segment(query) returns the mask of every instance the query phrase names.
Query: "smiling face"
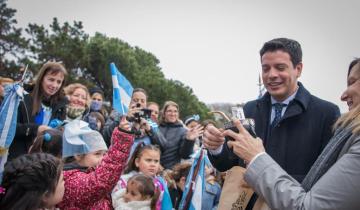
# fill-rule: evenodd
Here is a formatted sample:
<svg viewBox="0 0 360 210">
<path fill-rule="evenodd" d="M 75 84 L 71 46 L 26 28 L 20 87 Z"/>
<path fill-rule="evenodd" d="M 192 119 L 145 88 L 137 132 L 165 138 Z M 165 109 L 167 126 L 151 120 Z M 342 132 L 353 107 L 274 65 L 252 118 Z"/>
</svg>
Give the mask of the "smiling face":
<svg viewBox="0 0 360 210">
<path fill-rule="evenodd" d="M 87 93 L 84 89 L 80 88 L 76 88 L 73 93 L 69 96 L 70 106 L 75 107 L 84 108 L 86 107 L 87 97 Z"/>
<path fill-rule="evenodd" d="M 166 122 L 170 123 L 174 123 L 177 122 L 179 114 L 178 112 L 178 108 L 176 106 L 170 105 L 169 105 L 165 111 L 164 115 L 165 121 Z"/>
<path fill-rule="evenodd" d="M 54 73 L 50 71 L 46 73 L 41 83 L 42 90 L 44 94 L 46 97 L 50 97 L 57 93 L 59 91 L 62 84 L 64 80 L 64 74 L 61 72 Z"/>
<path fill-rule="evenodd" d="M 342 95 L 341 98 L 342 101 L 346 101 L 347 104 L 349 109 L 350 110 L 360 104 L 360 63 L 358 63 L 352 67 L 350 73 L 348 77 L 347 84 L 347 88 Z"/>
<path fill-rule="evenodd" d="M 139 171 L 146 175 L 154 177 L 158 172 L 160 167 L 160 152 L 155 150 L 147 149 L 145 150 L 143 150 L 139 157 L 135 159 L 135 164 Z"/>
<path fill-rule="evenodd" d="M 300 76 L 302 71 L 302 63 L 298 64 L 294 67 L 291 61 L 290 55 L 288 53 L 281 50 L 277 50 L 272 52 L 271 51 L 267 52 L 263 55 L 261 59 L 262 67 L 262 78 L 265 86 L 270 95 L 280 102 L 284 101 L 286 99 L 290 96 L 298 89 L 297 80 Z"/>
</svg>

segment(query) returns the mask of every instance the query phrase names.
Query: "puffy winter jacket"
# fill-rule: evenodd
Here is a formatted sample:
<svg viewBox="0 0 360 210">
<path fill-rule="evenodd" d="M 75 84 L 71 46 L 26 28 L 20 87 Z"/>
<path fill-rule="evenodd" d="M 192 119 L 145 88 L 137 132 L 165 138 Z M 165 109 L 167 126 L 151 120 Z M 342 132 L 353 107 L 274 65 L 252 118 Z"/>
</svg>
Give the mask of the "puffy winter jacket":
<svg viewBox="0 0 360 210">
<path fill-rule="evenodd" d="M 187 130 L 181 123 L 177 122 L 178 123 L 161 123 L 159 127 L 160 132 L 164 138 L 154 139 L 153 143 L 160 146 L 162 152 L 160 161 L 162 166 L 167 169 L 171 169 L 176 163 L 180 163 L 181 158 L 186 159 L 191 155 L 193 151 L 194 141 L 186 139 Z"/>
<path fill-rule="evenodd" d="M 110 194 L 118 180 L 127 160 L 134 137 L 132 134 L 125 133 L 115 129 L 112 135 L 113 145 L 111 146 L 101 162 L 96 168 L 91 168 L 86 170 L 79 168 L 75 168 L 65 171 L 64 170 L 65 192 L 64 197 L 62 201 L 59 205 L 60 209 L 99 209 L 103 210 L 112 209 Z"/>
</svg>

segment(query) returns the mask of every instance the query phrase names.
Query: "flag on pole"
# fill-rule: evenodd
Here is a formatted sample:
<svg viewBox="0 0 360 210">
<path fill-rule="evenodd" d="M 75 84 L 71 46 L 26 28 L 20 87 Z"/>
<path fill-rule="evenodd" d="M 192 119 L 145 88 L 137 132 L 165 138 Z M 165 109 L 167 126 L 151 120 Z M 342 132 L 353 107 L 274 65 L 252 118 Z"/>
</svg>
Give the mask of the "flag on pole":
<svg viewBox="0 0 360 210">
<path fill-rule="evenodd" d="M 187 177 L 184 191 L 182 197 L 182 199 L 179 206 L 181 210 L 201 210 L 202 204 L 202 196 L 204 191 L 205 185 L 205 173 L 206 155 L 206 150 L 202 149 L 200 149 L 195 156 L 194 161 L 191 168 L 188 176 Z M 191 196 L 190 200 L 185 199 L 187 199 L 189 192 Z"/>
<path fill-rule="evenodd" d="M 133 92 L 133 88 L 130 82 L 121 74 L 113 62 L 112 64 L 111 62 L 110 67 L 112 77 L 113 89 L 113 108 L 122 115 L 126 114 L 128 111 L 131 100 L 132 92 Z"/>
<path fill-rule="evenodd" d="M 1 182 L 5 164 L 7 160 L 8 154 L 8 150 L 14 138 L 16 131 L 18 108 L 20 101 L 23 98 L 24 90 L 19 83 L 16 83 L 5 86 L 5 94 L 4 99 L 0 107 L 0 165 L 0 184 Z"/>
</svg>

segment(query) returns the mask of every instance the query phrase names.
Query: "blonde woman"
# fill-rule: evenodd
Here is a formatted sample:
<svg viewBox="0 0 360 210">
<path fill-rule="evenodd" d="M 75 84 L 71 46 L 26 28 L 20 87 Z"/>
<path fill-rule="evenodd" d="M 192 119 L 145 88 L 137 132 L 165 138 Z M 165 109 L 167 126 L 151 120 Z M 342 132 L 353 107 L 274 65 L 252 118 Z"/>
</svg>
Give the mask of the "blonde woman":
<svg viewBox="0 0 360 210">
<path fill-rule="evenodd" d="M 74 83 L 65 87 L 65 93 L 68 98 L 69 102 L 67 106 L 67 116 L 66 120 L 70 121 L 76 119 L 83 119 L 83 118 L 89 111 L 89 109 L 90 95 L 87 87 L 79 83 Z"/>
</svg>

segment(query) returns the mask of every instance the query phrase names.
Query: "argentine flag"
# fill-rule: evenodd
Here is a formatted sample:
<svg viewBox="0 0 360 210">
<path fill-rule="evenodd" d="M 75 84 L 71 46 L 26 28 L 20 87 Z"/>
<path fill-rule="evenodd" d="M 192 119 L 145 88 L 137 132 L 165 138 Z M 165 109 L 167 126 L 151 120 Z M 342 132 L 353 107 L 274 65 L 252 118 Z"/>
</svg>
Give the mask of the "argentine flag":
<svg viewBox="0 0 360 210">
<path fill-rule="evenodd" d="M 16 130 L 17 119 L 18 109 L 19 104 L 22 99 L 25 92 L 22 86 L 18 83 L 14 83 L 5 87 L 5 96 L 3 101 L 0 107 L 0 161 L 0 184 L 1 184 L 3 172 L 4 170 L 4 166 L 7 160 L 8 154 L 8 150 L 14 138 Z"/>
<path fill-rule="evenodd" d="M 125 115 L 128 111 L 131 100 L 132 92 L 133 92 L 133 88 L 131 84 L 118 70 L 114 63 L 110 63 L 110 68 L 112 77 L 113 89 L 113 108 L 122 115 Z"/>
<path fill-rule="evenodd" d="M 183 193 L 181 202 L 179 206 L 179 209 L 184 210 L 201 210 L 202 204 L 202 195 L 204 191 L 205 185 L 205 173 L 206 155 L 207 155 L 205 150 L 204 149 L 200 149 L 195 156 L 191 169 L 187 177 L 184 191 Z M 191 189 L 190 188 L 194 171 L 198 163 L 199 164 L 200 164 L 198 172 Z M 192 197 L 190 201 L 190 204 L 186 205 L 186 197 L 190 190 L 194 191 L 193 192 Z M 188 208 L 185 207 L 188 206 Z"/>
</svg>

